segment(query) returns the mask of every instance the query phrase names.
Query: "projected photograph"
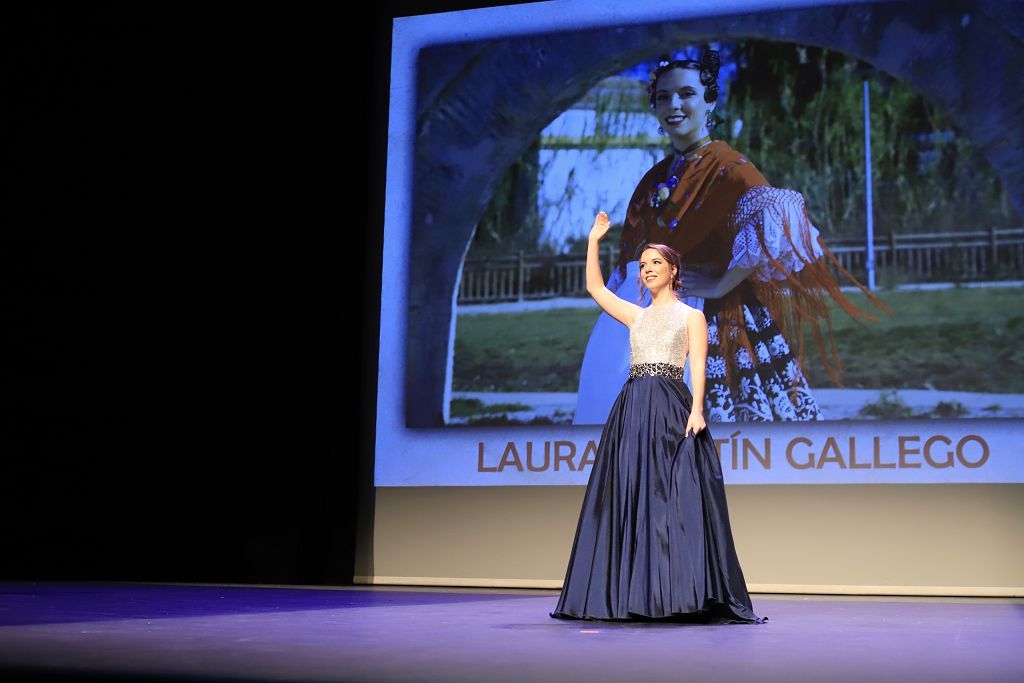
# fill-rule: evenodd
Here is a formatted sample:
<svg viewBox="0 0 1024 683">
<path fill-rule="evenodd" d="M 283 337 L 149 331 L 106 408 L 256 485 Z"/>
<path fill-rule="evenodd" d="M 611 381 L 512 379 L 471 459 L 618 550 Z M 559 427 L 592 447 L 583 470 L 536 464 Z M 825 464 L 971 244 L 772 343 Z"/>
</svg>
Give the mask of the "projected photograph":
<svg viewBox="0 0 1024 683">
<path fill-rule="evenodd" d="M 601 242 L 602 273 L 609 289 L 624 299 L 646 305 L 636 259 L 646 243 L 666 243 L 681 254 L 684 303 L 704 311 L 709 337 L 705 415 L 709 422 L 1002 418 L 1024 417 L 1024 353 L 1017 342 L 1024 328 L 1024 230 L 1020 198 L 1007 191 L 1002 174 L 1019 149 L 1001 148 L 990 133 L 999 121 L 977 121 L 956 105 L 957 70 L 912 68 L 910 63 L 880 68 L 872 54 L 858 54 L 810 22 L 822 10 L 795 10 L 785 40 L 773 33 L 772 14 L 695 20 L 670 29 L 660 24 L 424 47 L 417 60 L 417 120 L 406 343 L 405 397 L 406 427 L 603 424 L 630 368 L 629 330 L 601 312 L 586 290 L 586 242 L 597 212 L 606 211 L 613 227 Z M 689 94 L 703 102 L 710 136 L 691 151 L 675 148 L 657 111 L 657 70 L 667 62 L 687 62 L 698 76 Z M 1020 92 L 1000 92 L 996 81 L 990 98 L 1002 106 L 1021 107 Z M 687 125 L 685 102 L 668 125 Z M 883 24 L 864 29 L 880 36 L 889 28 Z M 597 51 L 614 35 L 616 48 Z"/>
</svg>

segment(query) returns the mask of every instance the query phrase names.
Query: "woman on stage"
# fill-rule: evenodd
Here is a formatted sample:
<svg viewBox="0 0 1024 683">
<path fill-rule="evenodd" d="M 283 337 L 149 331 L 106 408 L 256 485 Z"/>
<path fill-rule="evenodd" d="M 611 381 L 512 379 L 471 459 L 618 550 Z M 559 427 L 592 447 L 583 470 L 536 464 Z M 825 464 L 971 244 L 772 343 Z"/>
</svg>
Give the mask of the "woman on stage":
<svg viewBox="0 0 1024 683">
<path fill-rule="evenodd" d="M 804 333 L 809 330 L 827 372 L 838 385 L 841 366 L 832 337 L 826 301 L 829 296 L 854 318 L 878 319 L 856 308 L 840 291 L 830 266 L 851 280 L 881 311 L 889 309 L 855 280 L 824 246 L 798 192 L 774 188 L 743 155 L 710 136 L 718 90 L 719 53 L 707 50 L 701 61 L 661 59 L 648 87 L 649 102 L 674 152 L 649 170 L 637 186 L 629 204 L 623 230 L 619 267 L 608 287 L 626 300 L 642 293 L 632 285 L 637 256 L 647 242 L 665 243 L 680 255 L 684 297 L 705 314 L 708 327 L 706 418 L 711 421 L 819 420 L 824 418 L 801 371 Z M 593 332 L 582 364 L 575 424 L 602 424 L 626 371 L 624 335 L 611 317 L 602 315 Z M 790 349 L 790 339 L 796 342 L 796 353 Z"/>
<path fill-rule="evenodd" d="M 631 364 L 629 376 L 607 418 L 588 486 L 562 591 L 553 618 L 627 620 L 639 619 L 694 620 L 722 623 L 762 623 L 754 613 L 732 540 L 719 457 L 702 413 L 708 333 L 704 313 L 681 302 L 675 294 L 681 287 L 679 257 L 666 245 L 648 244 L 638 259 L 641 286 L 650 292 L 651 304 L 645 308 L 620 298 L 606 288 L 598 260 L 598 243 L 610 228 L 607 215 L 599 213 L 590 234 L 586 266 L 587 290 L 605 312 L 629 330 Z M 689 354 L 693 396 L 683 381 L 683 363 Z"/>
</svg>

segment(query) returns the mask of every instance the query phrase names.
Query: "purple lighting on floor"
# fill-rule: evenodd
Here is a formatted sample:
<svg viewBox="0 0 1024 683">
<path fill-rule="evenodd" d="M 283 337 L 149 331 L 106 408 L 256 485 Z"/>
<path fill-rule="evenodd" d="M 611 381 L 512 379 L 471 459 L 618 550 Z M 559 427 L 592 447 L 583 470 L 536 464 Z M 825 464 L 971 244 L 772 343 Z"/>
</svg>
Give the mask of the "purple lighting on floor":
<svg viewBox="0 0 1024 683">
<path fill-rule="evenodd" d="M 865 681 L 1024 681 L 1024 601 L 1005 599 L 864 599 L 833 597 L 754 596 L 754 608 L 772 618 L 764 625 L 706 625 L 682 623 L 585 623 L 549 618 L 556 592 L 369 588 L 317 589 L 109 584 L 6 584 L 0 584 L 0 674 L 123 676 L 221 680 L 490 682 L 495 681 L 687 681 L 808 681 L 861 683 Z"/>
</svg>

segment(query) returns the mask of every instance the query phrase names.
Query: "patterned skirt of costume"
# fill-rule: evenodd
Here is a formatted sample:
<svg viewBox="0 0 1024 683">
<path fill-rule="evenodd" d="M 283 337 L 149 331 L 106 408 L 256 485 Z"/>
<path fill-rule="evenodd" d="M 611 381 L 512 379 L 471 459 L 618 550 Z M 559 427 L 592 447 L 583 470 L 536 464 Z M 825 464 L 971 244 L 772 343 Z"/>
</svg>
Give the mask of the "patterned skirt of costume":
<svg viewBox="0 0 1024 683">
<path fill-rule="evenodd" d="M 738 344 L 734 345 L 736 358 L 729 382 L 726 377 L 726 360 L 720 353 L 718 319 L 715 300 L 706 301 L 704 310 L 708 325 L 709 339 L 706 373 L 705 418 L 708 422 L 801 421 L 819 420 L 823 418 L 796 358 L 768 310 L 758 300 L 749 287 L 745 287 L 743 293 L 743 310 L 746 332 L 754 351 L 754 355 Z"/>
</svg>

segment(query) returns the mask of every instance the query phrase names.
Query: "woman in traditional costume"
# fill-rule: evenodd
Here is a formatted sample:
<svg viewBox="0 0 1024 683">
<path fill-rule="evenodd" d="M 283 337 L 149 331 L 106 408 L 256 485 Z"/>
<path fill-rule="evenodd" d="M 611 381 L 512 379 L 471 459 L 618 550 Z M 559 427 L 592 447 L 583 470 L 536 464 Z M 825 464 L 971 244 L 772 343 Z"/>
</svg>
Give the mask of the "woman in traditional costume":
<svg viewBox="0 0 1024 683">
<path fill-rule="evenodd" d="M 633 192 L 624 224 L 619 266 L 608 287 L 622 298 L 642 297 L 635 260 L 647 242 L 665 243 L 680 254 L 684 295 L 692 306 L 703 309 L 708 325 L 706 416 L 711 421 L 823 420 L 823 416 L 802 372 L 805 331 L 810 335 L 829 375 L 838 385 L 841 365 L 831 332 L 827 301 L 830 297 L 855 319 L 877 317 L 856 308 L 842 293 L 831 268 L 861 289 L 875 306 L 884 311 L 890 310 L 848 273 L 825 246 L 809 218 L 801 193 L 772 187 L 752 163 L 726 143 L 709 137 L 718 90 L 719 53 L 707 50 L 701 61 L 662 59 L 651 77 L 648 93 L 651 107 L 672 143 L 674 152 L 648 171 Z M 603 423 L 627 367 L 624 334 L 610 317 L 602 314 L 592 334 L 582 365 L 575 424 Z"/>
</svg>

